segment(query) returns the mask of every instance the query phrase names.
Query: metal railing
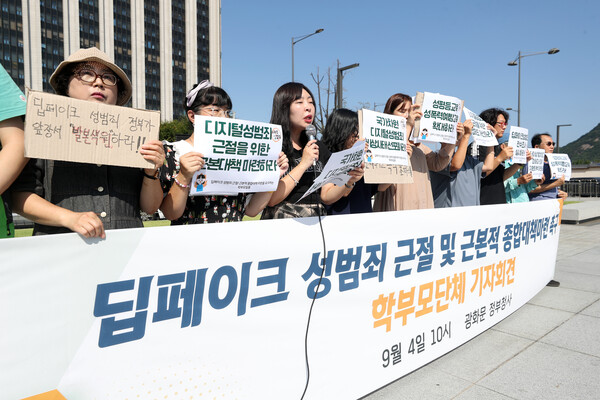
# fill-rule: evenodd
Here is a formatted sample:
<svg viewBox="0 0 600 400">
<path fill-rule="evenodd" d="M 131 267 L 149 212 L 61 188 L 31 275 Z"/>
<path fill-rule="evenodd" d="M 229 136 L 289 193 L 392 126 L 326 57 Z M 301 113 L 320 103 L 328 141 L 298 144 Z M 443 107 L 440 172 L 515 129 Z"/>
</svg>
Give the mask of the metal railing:
<svg viewBox="0 0 600 400">
<path fill-rule="evenodd" d="M 578 179 L 573 179 L 569 181 L 564 183 L 561 188 L 565 191 L 572 197 L 600 197 L 600 180 L 591 178 L 582 178 Z"/>
</svg>

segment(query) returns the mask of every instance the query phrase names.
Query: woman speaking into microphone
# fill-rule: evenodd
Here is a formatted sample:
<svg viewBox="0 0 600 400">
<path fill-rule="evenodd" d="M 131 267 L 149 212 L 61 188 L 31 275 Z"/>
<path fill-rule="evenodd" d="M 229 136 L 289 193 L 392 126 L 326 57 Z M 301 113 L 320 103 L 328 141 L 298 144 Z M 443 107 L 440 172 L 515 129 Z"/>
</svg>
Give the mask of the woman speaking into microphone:
<svg viewBox="0 0 600 400">
<path fill-rule="evenodd" d="M 361 169 L 356 169 L 350 172 L 352 176 L 346 185 L 338 187 L 330 183 L 326 184 L 320 189 L 299 201 L 312 185 L 316 177 L 320 174 L 331 154 L 323 143 L 307 135 L 307 128 L 311 132 L 315 114 L 314 97 L 308 88 L 300 83 L 290 82 L 281 86 L 276 92 L 273 99 L 272 113 L 270 123 L 281 125 L 283 133 L 283 142 L 282 149 L 289 159 L 290 166 L 287 174 L 282 177 L 276 190 L 272 195 L 267 208 L 263 212 L 262 219 L 295 218 L 322 215 L 327 214 L 324 205 L 332 204 L 346 194 L 354 182 L 362 176 Z"/>
</svg>

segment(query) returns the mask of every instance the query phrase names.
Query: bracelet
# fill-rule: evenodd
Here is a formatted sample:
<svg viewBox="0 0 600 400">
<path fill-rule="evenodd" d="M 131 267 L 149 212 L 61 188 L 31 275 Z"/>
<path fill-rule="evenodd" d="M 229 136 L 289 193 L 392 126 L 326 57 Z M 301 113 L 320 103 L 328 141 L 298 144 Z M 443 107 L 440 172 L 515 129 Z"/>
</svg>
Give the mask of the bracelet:
<svg viewBox="0 0 600 400">
<path fill-rule="evenodd" d="M 345 183 L 345 187 L 351 189 L 355 186 L 355 183 L 351 184 L 353 185 L 348 185 L 348 183 Z"/>
<path fill-rule="evenodd" d="M 299 183 L 298 179 L 297 181 L 293 176 L 290 176 L 292 175 L 288 173 L 288 175 L 286 176 L 289 176 L 294 182 L 296 187 Z"/>
<path fill-rule="evenodd" d="M 156 180 L 158 177 L 159 173 L 159 169 L 156 169 L 154 175 L 150 175 L 145 172 L 145 170 L 142 170 L 145 177 L 149 179 Z"/>
<path fill-rule="evenodd" d="M 190 188 L 190 184 L 184 184 L 179 181 L 178 182 L 177 176 L 178 178 L 178 174 L 176 174 L 173 178 L 175 183 L 181 188 L 184 189 Z"/>
</svg>

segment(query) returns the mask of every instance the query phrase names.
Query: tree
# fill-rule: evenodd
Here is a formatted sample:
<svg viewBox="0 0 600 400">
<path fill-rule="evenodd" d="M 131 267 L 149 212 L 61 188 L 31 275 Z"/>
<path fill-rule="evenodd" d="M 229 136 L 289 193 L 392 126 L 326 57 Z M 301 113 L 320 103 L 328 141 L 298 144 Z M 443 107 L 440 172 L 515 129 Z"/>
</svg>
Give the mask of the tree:
<svg viewBox="0 0 600 400">
<path fill-rule="evenodd" d="M 323 132 L 325 127 L 327 118 L 330 112 L 329 107 L 330 97 L 333 93 L 332 86 L 336 87 L 331 78 L 331 67 L 328 67 L 326 75 L 322 76 L 320 74 L 319 68 L 317 68 L 316 78 L 312 72 L 311 76 L 317 87 L 317 96 L 316 113 L 314 123 L 315 126 L 319 132 Z M 326 83 L 327 87 L 322 89 L 323 81 L 326 77 Z M 322 96 L 325 97 L 325 105 L 323 105 Z"/>
<path fill-rule="evenodd" d="M 170 142 L 174 142 L 180 137 L 186 137 L 190 136 L 193 132 L 193 128 L 189 121 L 186 117 L 182 116 L 174 120 L 161 123 L 159 136 L 160 140 L 166 140 Z"/>
</svg>

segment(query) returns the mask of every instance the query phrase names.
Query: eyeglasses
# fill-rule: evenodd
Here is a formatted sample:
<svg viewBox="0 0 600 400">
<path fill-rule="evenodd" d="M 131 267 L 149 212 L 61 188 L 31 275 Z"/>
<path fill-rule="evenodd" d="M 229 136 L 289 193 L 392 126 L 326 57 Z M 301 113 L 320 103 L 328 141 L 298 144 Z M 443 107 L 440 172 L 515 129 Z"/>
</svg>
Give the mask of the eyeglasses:
<svg viewBox="0 0 600 400">
<path fill-rule="evenodd" d="M 507 126 L 507 125 L 506 121 L 499 121 L 495 124 L 498 125 Z"/>
<path fill-rule="evenodd" d="M 230 110 L 226 110 L 222 108 L 216 107 L 206 106 L 208 107 L 204 107 L 200 108 L 200 113 L 206 115 L 221 117 L 226 117 L 230 118 L 233 116 L 233 112 Z"/>
<path fill-rule="evenodd" d="M 551 141 L 547 142 L 546 143 L 547 146 L 552 146 L 554 147 L 556 143 Z"/>
<path fill-rule="evenodd" d="M 87 83 L 91 83 L 95 82 L 98 77 L 100 77 L 102 82 L 107 86 L 113 86 L 117 85 L 119 79 L 115 74 L 109 73 L 98 74 L 94 70 L 88 69 L 82 69 L 74 73 L 75 76 L 82 81 Z"/>
</svg>

